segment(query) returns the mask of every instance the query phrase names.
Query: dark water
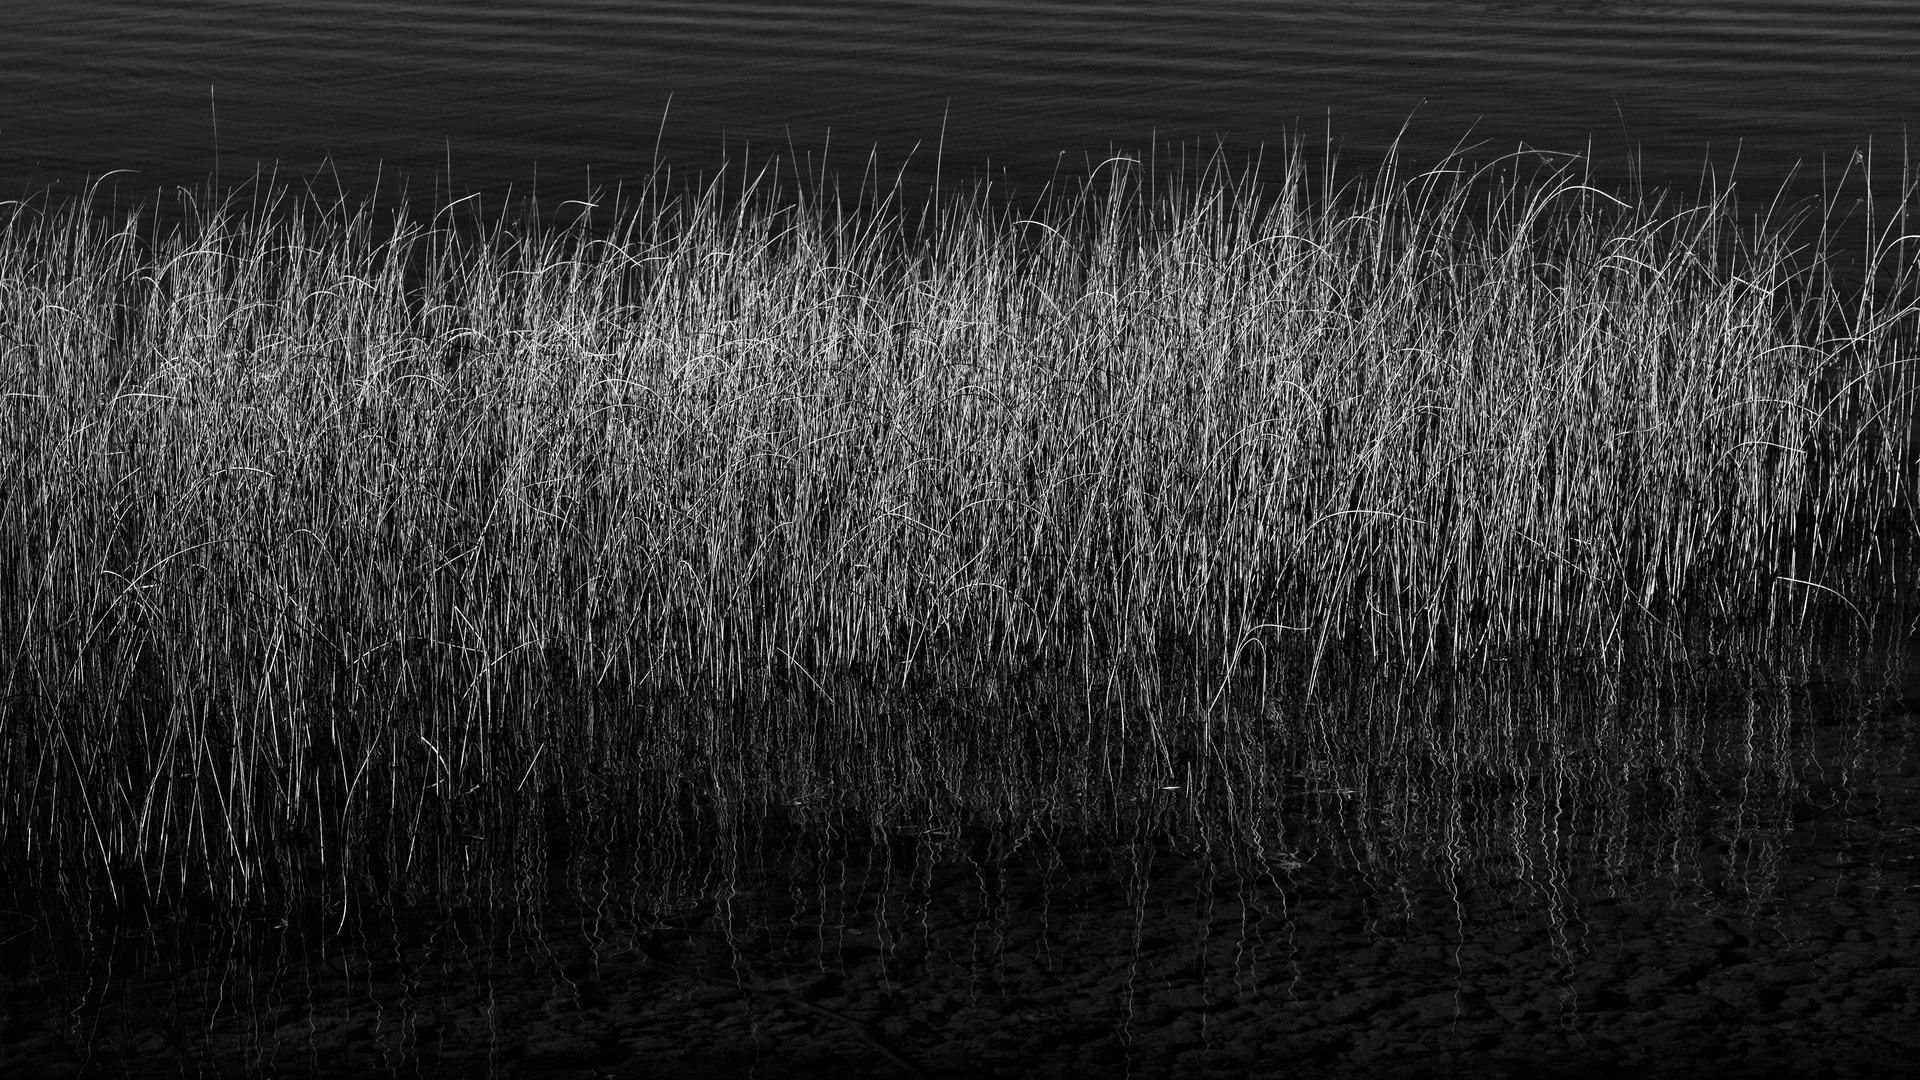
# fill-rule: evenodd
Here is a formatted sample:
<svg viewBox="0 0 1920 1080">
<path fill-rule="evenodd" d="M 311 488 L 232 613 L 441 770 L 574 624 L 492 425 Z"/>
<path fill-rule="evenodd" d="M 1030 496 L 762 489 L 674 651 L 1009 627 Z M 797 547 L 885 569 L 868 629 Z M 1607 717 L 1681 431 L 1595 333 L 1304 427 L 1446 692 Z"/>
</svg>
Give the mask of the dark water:
<svg viewBox="0 0 1920 1080">
<path fill-rule="evenodd" d="M 391 908 L 296 918 L 180 908 L 104 921 L 85 940 L 51 939 L 52 916 L 23 904 L 0 911 L 0 1075 L 813 1076 L 1176 1075 L 1911 1075 L 1920 1056 L 1919 665 L 1906 645 L 1886 662 L 1796 670 L 1751 695 L 1658 686 L 1630 708 L 1584 697 L 1557 712 L 1530 689 L 1475 699 L 1463 717 L 1522 714 L 1546 747 L 1586 747 L 1530 772 L 1523 754 L 1485 766 L 1482 786 L 1455 783 L 1409 713 L 1355 714 L 1352 744 L 1300 747 L 1273 845 L 1152 835 L 1074 843 L 1008 815 L 974 832 L 934 835 L 898 821 L 776 838 L 752 852 L 686 852 L 671 880 L 587 857 L 549 796 L 531 801 L 492 887 L 429 903 L 398 881 Z M 1117 147 L 1223 139 L 1238 149 L 1329 134 L 1353 163 L 1376 161 L 1410 117 L 1409 155 L 1432 161 L 1465 138 L 1486 158 L 1520 145 L 1594 155 L 1616 175 L 1635 150 L 1652 180 L 1691 187 L 1708 157 L 1768 195 L 1802 162 L 1838 170 L 1868 144 L 1897 168 L 1907 125 L 1920 117 L 1920 6 L 1905 2 L 1615 3 L 860 3 L 116 2 L 0 5 L 0 198 L 128 169 L 135 192 L 272 169 L 364 194 L 381 173 L 418 191 L 531 189 L 562 200 L 649 175 L 656 160 L 696 171 L 747 152 L 821 153 L 856 172 L 868 152 L 920 179 L 995 168 L 1023 187 Z"/>
<path fill-rule="evenodd" d="M 689 847 L 664 877 L 557 839 L 533 802 L 515 859 L 436 902 L 330 912 L 319 927 L 266 916 L 231 934 L 215 913 L 165 913 L 101 926 L 87 942 L 45 943 L 21 910 L 0 911 L 0 1072 L 11 1077 L 305 1075 L 600 1077 L 1050 1076 L 1473 1077 L 1879 1077 L 1920 1075 L 1920 740 L 1920 655 L 1910 645 L 1863 664 L 1834 656 L 1749 685 L 1708 673 L 1660 684 L 1568 683 L 1523 674 L 1432 695 L 1383 694 L 1348 718 L 1363 754 L 1311 753 L 1264 844 L 1227 837 L 1065 836 L 1017 816 L 989 829 L 906 821 L 762 833 L 758 845 Z M 1516 721 L 1535 736 L 1542 756 L 1496 777 L 1460 736 Z M 1421 753 L 1453 712 L 1454 757 Z"/>
<path fill-rule="evenodd" d="M 77 182 L 113 169 L 136 170 L 135 188 L 201 184 L 217 166 L 227 180 L 271 167 L 363 190 L 383 167 L 425 192 L 450 169 L 455 190 L 539 187 L 559 199 L 646 174 L 657 155 L 683 169 L 708 169 L 727 154 L 831 150 L 834 165 L 854 172 L 876 146 L 882 163 L 930 173 L 941 141 L 948 176 L 993 169 L 1026 186 L 1116 147 L 1147 150 L 1156 139 L 1252 149 L 1297 132 L 1319 143 L 1330 133 L 1350 163 L 1372 164 L 1411 116 L 1408 152 L 1428 161 L 1464 139 L 1489 157 L 1522 145 L 1594 155 L 1616 174 L 1635 150 L 1651 179 L 1693 188 L 1708 158 L 1770 195 L 1799 162 L 1837 169 L 1868 144 L 1896 167 L 1908 126 L 1920 118 L 1920 7 L 1898 0 L 1714 0 L 1683 2 L 1384 0 L 857 3 L 355 0 L 317 5 L 245 0 L 73 0 L 0 5 L 0 195 Z"/>
</svg>

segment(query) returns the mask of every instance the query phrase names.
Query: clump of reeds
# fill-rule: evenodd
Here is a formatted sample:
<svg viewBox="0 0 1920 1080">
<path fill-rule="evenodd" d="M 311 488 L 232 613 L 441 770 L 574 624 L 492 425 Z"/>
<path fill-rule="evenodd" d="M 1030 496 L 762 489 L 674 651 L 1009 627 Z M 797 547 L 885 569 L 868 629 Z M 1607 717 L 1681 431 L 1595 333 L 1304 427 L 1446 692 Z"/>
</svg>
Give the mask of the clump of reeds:
<svg viewBox="0 0 1920 1080">
<path fill-rule="evenodd" d="M 1705 622 L 1805 625 L 1836 610 L 1867 620 L 1912 542 L 1915 295 L 1903 261 L 1890 288 L 1842 290 L 1823 262 L 1723 200 L 1622 202 L 1564 168 L 1521 178 L 1449 167 L 1316 190 L 1297 153 L 1272 180 L 1218 166 L 1185 183 L 1147 187 L 1127 160 L 1021 211 L 955 198 L 918 219 L 885 197 L 846 207 L 826 185 L 790 196 L 771 181 L 644 192 L 600 230 L 504 217 L 484 228 L 325 206 L 279 192 L 188 212 L 170 232 L 104 220 L 90 205 L 13 204 L 0 228 L 0 655 L 7 657 L 1 844 L 63 889 L 131 876 L 234 895 L 456 865 L 493 831 L 529 828 L 505 810 L 566 784 L 654 810 L 605 816 L 636 837 L 673 835 L 675 808 L 808 805 L 1028 807 L 1067 797 L 1092 807 L 1216 735 L 1143 720 L 1253 680 L 1275 694 L 1325 677 L 1334 662 L 1472 665 L 1490 657 L 1607 657 Z M 1874 268 L 1904 257 L 1904 216 L 1867 240 Z"/>
</svg>

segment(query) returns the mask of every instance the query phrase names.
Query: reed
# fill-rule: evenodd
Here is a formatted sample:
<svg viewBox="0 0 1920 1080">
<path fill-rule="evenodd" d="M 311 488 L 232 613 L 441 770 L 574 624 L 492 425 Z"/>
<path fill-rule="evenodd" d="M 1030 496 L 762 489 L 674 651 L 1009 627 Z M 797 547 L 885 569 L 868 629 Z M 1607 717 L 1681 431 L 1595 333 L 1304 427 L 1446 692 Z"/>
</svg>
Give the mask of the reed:
<svg viewBox="0 0 1920 1080">
<path fill-rule="evenodd" d="M 1215 163 L 1182 181 L 1121 158 L 1017 211 L 980 192 L 912 216 L 891 193 L 783 185 L 774 171 L 650 189 L 576 227 L 505 215 L 476 228 L 453 206 L 424 221 L 261 190 L 252 203 L 183 204 L 178 228 L 107 219 L 91 205 L 12 204 L 0 232 L 0 654 L 6 657 L 0 844 L 23 882 L 69 896 L 172 890 L 244 900 L 370 882 L 426 888 L 502 838 L 564 862 L 568 829 L 644 845 L 697 844 L 692 826 L 827 805 L 881 820 L 927 811 L 1031 815 L 1066 801 L 1113 813 L 1135 787 L 1232 792 L 1263 766 L 1218 750 L 1230 719 L 1372 669 L 1470 668 L 1496 660 L 1607 665 L 1758 623 L 1789 635 L 1888 611 L 1913 543 L 1916 313 L 1904 207 L 1866 235 L 1867 288 L 1847 288 L 1828 257 L 1712 192 L 1688 204 L 1606 194 L 1576 168 L 1401 171 L 1393 160 L 1362 181 L 1320 185 L 1296 149 L 1273 178 Z M 1247 770 L 1213 784 L 1193 775 L 1235 761 Z"/>
</svg>

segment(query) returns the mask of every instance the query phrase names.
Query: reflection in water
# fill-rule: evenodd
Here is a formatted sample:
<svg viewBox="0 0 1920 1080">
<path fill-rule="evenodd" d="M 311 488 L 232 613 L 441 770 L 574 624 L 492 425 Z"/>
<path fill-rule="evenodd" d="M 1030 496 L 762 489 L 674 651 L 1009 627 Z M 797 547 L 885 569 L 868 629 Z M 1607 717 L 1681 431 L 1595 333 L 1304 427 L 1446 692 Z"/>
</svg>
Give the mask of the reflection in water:
<svg viewBox="0 0 1920 1080">
<path fill-rule="evenodd" d="M 1421 681 L 1382 678 L 1276 709 L 1214 767 L 1212 798 L 1144 784 L 1135 806 L 1049 806 L 900 822 L 816 812 L 766 821 L 712 812 L 707 833 L 665 847 L 600 844 L 598 793 L 525 803 L 502 825 L 512 840 L 470 873 L 443 877 L 444 903 L 419 906 L 402 886 L 356 905 L 336 936 L 257 921 L 228 936 L 177 913 L 123 923 L 50 953 L 41 934 L 10 941 L 9 1011 L 16 1056 L 135 1072 L 157 1054 L 209 1068 L 479 1076 L 596 1069 L 599 1075 L 807 1075 L 854 1068 L 877 1075 L 973 1075 L 987 1067 L 1066 1075 L 1192 1067 L 1337 1075 L 1421 1066 L 1442 1074 L 1622 1066 L 1666 1076 L 1780 1068 L 1824 1076 L 1883 1067 L 1915 1049 L 1920 917 L 1913 840 L 1920 823 L 1910 671 L 1806 656 L 1769 670 L 1670 671 L 1656 677 L 1508 671 Z M 571 821 L 575 842 L 558 845 L 548 831 L 557 816 Z"/>
</svg>

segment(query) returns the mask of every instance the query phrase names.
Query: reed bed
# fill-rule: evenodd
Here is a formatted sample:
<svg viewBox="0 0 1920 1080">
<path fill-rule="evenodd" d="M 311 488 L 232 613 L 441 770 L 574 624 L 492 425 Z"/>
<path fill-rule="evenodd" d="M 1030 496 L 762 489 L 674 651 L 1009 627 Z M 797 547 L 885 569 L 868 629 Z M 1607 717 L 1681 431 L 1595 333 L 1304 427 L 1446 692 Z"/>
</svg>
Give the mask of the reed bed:
<svg viewBox="0 0 1920 1080">
<path fill-rule="evenodd" d="M 1177 789 L 1230 814 L 1274 776 L 1269 750 L 1336 743 L 1324 688 L 1390 672 L 1675 656 L 1756 625 L 1789 637 L 1892 613 L 1914 537 L 1916 307 L 1905 208 L 1864 228 L 1864 287 L 1728 198 L 1616 198 L 1575 168 L 1401 171 L 1396 161 L 1345 185 L 1325 182 L 1293 151 L 1272 177 L 1215 163 L 1182 181 L 1122 158 L 1017 210 L 980 191 L 912 212 L 891 191 L 780 183 L 777 170 L 649 189 L 565 227 L 453 205 L 422 221 L 258 188 L 251 202 L 183 203 L 176 228 L 75 205 L 12 204 L 0 229 L 0 655 L 5 655 L 0 846 L 23 886 L 62 896 L 214 895 L 224 901 L 441 880 L 514 833 L 564 862 L 571 833 L 639 847 L 701 844 L 699 828 L 817 807 L 883 821 L 942 814 L 1115 816 L 1139 794 Z"/>
</svg>

